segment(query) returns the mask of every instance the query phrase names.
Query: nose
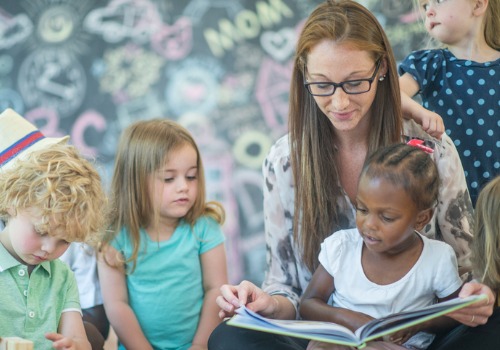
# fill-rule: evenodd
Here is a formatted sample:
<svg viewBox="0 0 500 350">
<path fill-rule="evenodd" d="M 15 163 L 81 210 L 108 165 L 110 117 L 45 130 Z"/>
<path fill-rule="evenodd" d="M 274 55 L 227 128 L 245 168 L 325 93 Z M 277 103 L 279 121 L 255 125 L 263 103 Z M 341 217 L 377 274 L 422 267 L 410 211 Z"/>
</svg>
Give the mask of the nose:
<svg viewBox="0 0 500 350">
<path fill-rule="evenodd" d="M 48 255 L 52 254 L 55 250 L 57 246 L 58 239 L 55 238 L 48 235 L 45 235 L 43 238 L 42 244 L 41 246 L 41 250 L 47 253 L 47 255 Z"/>
<path fill-rule="evenodd" d="M 434 5 L 430 2 L 429 2 L 425 11 L 425 15 L 428 17 L 434 17 L 435 15 L 435 10 Z"/>
<path fill-rule="evenodd" d="M 377 220 L 375 215 L 369 214 L 362 219 L 362 227 L 363 231 L 369 232 L 372 231 L 372 232 L 377 230 Z"/>
<path fill-rule="evenodd" d="M 349 96 L 343 89 L 339 87 L 335 91 L 333 95 L 331 95 L 331 102 L 335 110 L 340 111 L 341 111 L 347 108 L 349 104 Z"/>
<path fill-rule="evenodd" d="M 187 190 L 188 189 L 187 180 L 184 178 L 179 178 L 178 182 L 177 183 L 177 189 L 179 192 L 183 192 Z"/>
</svg>

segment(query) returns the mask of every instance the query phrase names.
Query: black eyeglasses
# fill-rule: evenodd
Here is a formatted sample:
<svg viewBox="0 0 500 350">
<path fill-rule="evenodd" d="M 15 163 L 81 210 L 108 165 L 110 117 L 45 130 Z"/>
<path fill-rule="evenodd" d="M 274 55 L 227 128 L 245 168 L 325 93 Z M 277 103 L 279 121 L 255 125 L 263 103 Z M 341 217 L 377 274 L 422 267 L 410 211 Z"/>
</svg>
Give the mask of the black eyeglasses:
<svg viewBox="0 0 500 350">
<path fill-rule="evenodd" d="M 381 59 L 379 59 L 376 64 L 373 74 L 370 78 L 345 81 L 340 83 L 328 82 L 313 82 L 304 84 L 308 90 L 311 95 L 316 96 L 329 96 L 333 95 L 338 87 L 342 88 L 343 91 L 347 94 L 360 94 L 368 92 L 371 88 L 372 83 L 377 73 L 381 63 Z"/>
</svg>

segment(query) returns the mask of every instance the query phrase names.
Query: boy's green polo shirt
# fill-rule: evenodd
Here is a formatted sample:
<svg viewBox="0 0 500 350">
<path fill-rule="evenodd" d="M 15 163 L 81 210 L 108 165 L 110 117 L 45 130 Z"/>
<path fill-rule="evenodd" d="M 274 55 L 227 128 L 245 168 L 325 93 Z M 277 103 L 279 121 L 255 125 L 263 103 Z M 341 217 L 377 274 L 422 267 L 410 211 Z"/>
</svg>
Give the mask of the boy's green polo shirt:
<svg viewBox="0 0 500 350">
<path fill-rule="evenodd" d="M 20 263 L 0 244 L 0 337 L 17 336 L 34 342 L 34 348 L 38 350 L 52 349 L 52 342 L 45 339 L 45 333 L 50 332 L 57 332 L 60 318 L 63 312 L 73 311 L 81 313 L 78 290 L 73 273 L 66 264 L 58 260 L 44 262 L 34 268 L 29 277 L 27 266 Z"/>
</svg>

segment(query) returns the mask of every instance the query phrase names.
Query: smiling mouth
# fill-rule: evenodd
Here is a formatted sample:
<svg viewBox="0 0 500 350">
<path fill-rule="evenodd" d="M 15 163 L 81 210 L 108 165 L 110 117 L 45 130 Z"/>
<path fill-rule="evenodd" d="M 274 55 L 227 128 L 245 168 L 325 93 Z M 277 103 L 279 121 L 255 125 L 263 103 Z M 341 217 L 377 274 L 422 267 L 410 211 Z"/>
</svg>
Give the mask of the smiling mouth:
<svg viewBox="0 0 500 350">
<path fill-rule="evenodd" d="M 349 120 L 351 118 L 352 114 L 352 112 L 333 112 L 332 114 L 335 119 L 343 121 L 344 120 Z"/>
</svg>

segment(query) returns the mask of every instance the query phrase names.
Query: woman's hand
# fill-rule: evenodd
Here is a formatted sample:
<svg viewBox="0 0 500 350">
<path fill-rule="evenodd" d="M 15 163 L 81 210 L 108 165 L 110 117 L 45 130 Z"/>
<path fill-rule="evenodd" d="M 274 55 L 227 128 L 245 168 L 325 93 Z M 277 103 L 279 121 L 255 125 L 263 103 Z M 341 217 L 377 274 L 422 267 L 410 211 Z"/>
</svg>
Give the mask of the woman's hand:
<svg viewBox="0 0 500 350">
<path fill-rule="evenodd" d="M 491 289 L 485 285 L 477 282 L 470 282 L 463 285 L 458 297 L 466 297 L 472 295 L 477 295 L 484 294 L 488 297 L 487 301 L 480 301 L 469 306 L 448 314 L 448 316 L 463 324 L 471 327 L 475 327 L 486 323 L 489 317 L 493 312 L 493 308 L 495 301 L 495 296 Z"/>
<path fill-rule="evenodd" d="M 221 309 L 218 316 L 222 319 L 234 315 L 234 311 L 240 306 L 245 305 L 250 309 L 261 314 L 266 317 L 270 317 L 275 313 L 278 306 L 278 302 L 274 298 L 252 283 L 248 281 L 243 281 L 238 285 L 223 285 L 220 289 L 221 294 L 216 299 L 216 303 Z"/>
</svg>

